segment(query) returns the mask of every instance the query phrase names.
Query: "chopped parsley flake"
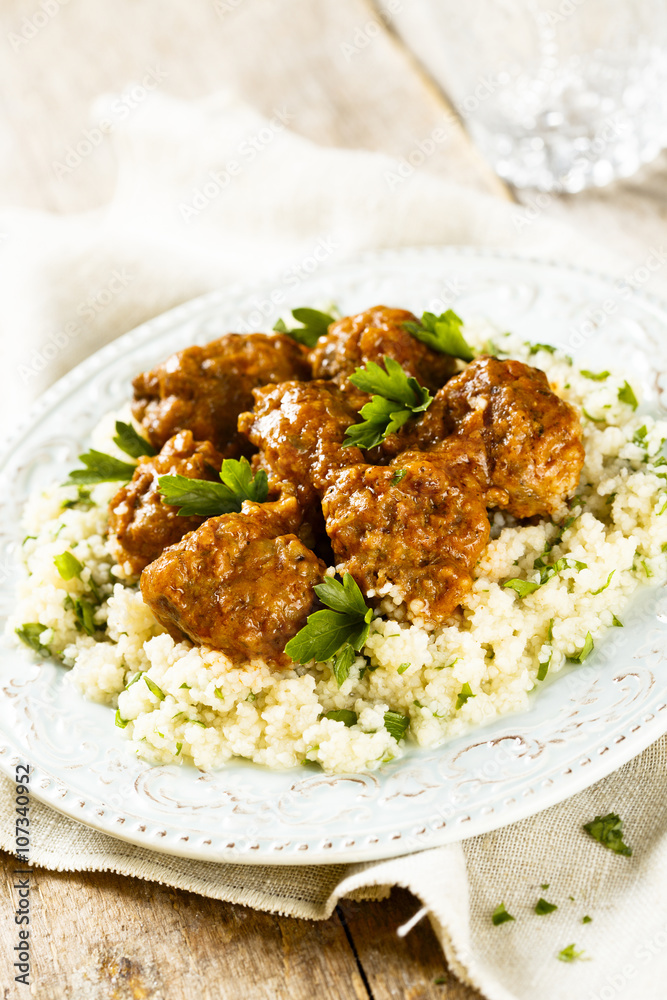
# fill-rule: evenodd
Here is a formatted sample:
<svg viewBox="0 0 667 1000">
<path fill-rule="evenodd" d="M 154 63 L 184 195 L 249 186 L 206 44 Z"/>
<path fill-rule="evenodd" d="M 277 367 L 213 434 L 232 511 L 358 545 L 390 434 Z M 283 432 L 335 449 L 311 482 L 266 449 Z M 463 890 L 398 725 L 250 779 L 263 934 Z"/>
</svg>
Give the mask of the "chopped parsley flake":
<svg viewBox="0 0 667 1000">
<path fill-rule="evenodd" d="M 333 661 L 333 671 L 339 686 L 347 679 L 355 655 L 363 648 L 368 637 L 373 611 L 365 603 L 362 593 L 350 574 L 345 573 L 342 583 L 331 577 L 313 588 L 319 599 L 329 610 L 318 611 L 308 617 L 307 624 L 286 644 L 285 651 L 296 663 L 307 663 L 313 660 L 320 662 Z"/>
<path fill-rule="evenodd" d="M 283 320 L 279 319 L 273 327 L 274 331 L 286 334 L 296 341 L 310 348 L 314 348 L 320 338 L 328 333 L 329 326 L 337 320 L 334 316 L 311 308 L 302 307 L 291 310 L 293 318 L 302 326 L 288 329 Z"/>
<path fill-rule="evenodd" d="M 618 399 L 623 403 L 632 407 L 633 410 L 636 410 L 639 404 L 636 396 L 632 388 L 626 380 L 624 384 L 618 392 Z"/>
<path fill-rule="evenodd" d="M 91 498 L 91 494 L 90 490 L 83 486 L 77 486 L 77 499 L 67 499 L 62 502 L 62 509 L 70 509 L 74 508 L 82 510 L 88 510 L 96 505 Z"/>
<path fill-rule="evenodd" d="M 504 588 L 512 589 L 522 598 L 532 593 L 540 588 L 541 584 L 537 582 L 523 580 L 516 578 L 508 581 L 503 584 Z"/>
<path fill-rule="evenodd" d="M 582 663 L 592 651 L 594 647 L 594 643 L 590 631 L 586 634 L 584 645 L 578 654 L 570 657 L 571 661 Z"/>
<path fill-rule="evenodd" d="M 435 351 L 453 356 L 469 362 L 474 359 L 475 353 L 465 340 L 461 332 L 463 321 L 453 310 L 450 309 L 438 316 L 430 312 L 424 312 L 420 322 L 416 323 L 410 321 L 403 324 L 404 328 L 415 337 Z"/>
<path fill-rule="evenodd" d="M 332 710 L 324 714 L 324 718 L 334 721 L 342 722 L 345 726 L 349 728 L 357 723 L 357 714 L 353 711 L 346 709 L 340 709 L 336 710 Z"/>
<path fill-rule="evenodd" d="M 138 433 L 132 425 L 121 421 L 116 421 L 115 427 L 116 433 L 113 439 L 114 443 L 124 452 L 130 456 L 136 459 L 146 456 L 153 456 L 157 454 L 157 450 L 143 437 Z"/>
<path fill-rule="evenodd" d="M 82 563 L 69 551 L 64 552 L 55 556 L 53 562 L 59 574 L 63 580 L 67 581 L 75 577 L 79 578 L 84 567 Z"/>
<path fill-rule="evenodd" d="M 158 477 L 158 485 L 163 501 L 169 505 L 179 507 L 178 516 L 196 516 L 211 517 L 232 512 L 241 512 L 243 501 L 248 500 L 264 504 L 268 495 L 268 478 L 265 470 L 258 470 L 254 476 L 248 460 L 243 456 L 240 460 L 224 459 L 219 475 L 221 483 L 189 478 L 179 475 L 166 475 Z"/>
<path fill-rule="evenodd" d="M 586 563 L 566 557 L 561 557 L 552 565 L 546 565 L 545 559 L 553 546 L 548 546 L 542 554 L 534 563 L 534 568 L 540 569 L 540 582 L 522 580 L 517 578 L 504 582 L 503 587 L 515 590 L 519 597 L 523 598 L 534 592 L 563 570 L 570 569 L 580 570 L 588 568 Z"/>
<path fill-rule="evenodd" d="M 93 636 L 97 630 L 94 621 L 95 606 L 86 598 L 74 598 L 68 594 L 63 603 L 63 607 L 67 610 L 73 611 L 75 618 L 75 624 L 78 631 L 85 631 L 89 636 Z"/>
<path fill-rule="evenodd" d="M 155 697 L 160 701 L 164 700 L 166 696 L 159 686 L 150 678 L 148 676 L 144 676 L 145 682 L 148 688 Z"/>
<path fill-rule="evenodd" d="M 592 596 L 595 596 L 601 593 L 609 587 L 612 578 L 616 570 L 612 570 L 608 576 L 606 583 L 599 589 L 592 592 Z"/>
<path fill-rule="evenodd" d="M 553 652 L 550 652 L 547 661 L 539 661 L 538 667 L 537 680 L 542 682 L 546 678 L 551 661 L 553 656 Z"/>
<path fill-rule="evenodd" d="M 558 909 L 557 905 L 550 903 L 542 897 L 536 903 L 534 911 L 537 915 L 546 915 L 551 913 Z"/>
<path fill-rule="evenodd" d="M 126 728 L 130 721 L 122 718 L 119 708 L 115 714 L 115 725 L 118 727 L 123 729 Z"/>
<path fill-rule="evenodd" d="M 437 666 L 433 669 L 439 670 L 446 669 L 453 667 L 460 659 L 460 657 L 456 657 L 456 658 L 448 663 Z"/>
<path fill-rule="evenodd" d="M 396 485 L 401 482 L 404 477 L 408 474 L 406 469 L 398 469 L 393 475 L 391 481 L 391 485 Z"/>
<path fill-rule="evenodd" d="M 595 381 L 601 381 L 605 380 L 609 377 L 610 373 L 609 371 L 605 371 L 597 373 L 587 370 L 580 370 L 580 374 L 586 378 Z"/>
<path fill-rule="evenodd" d="M 136 465 L 127 463 L 93 449 L 87 453 L 80 455 L 79 459 L 86 468 L 73 470 L 70 474 L 64 485 L 90 485 L 105 482 L 127 482 L 132 479 Z"/>
<path fill-rule="evenodd" d="M 584 955 L 584 951 L 576 951 L 576 945 L 572 943 L 558 953 L 557 957 L 560 961 L 570 963 L 582 958 Z"/>
<path fill-rule="evenodd" d="M 400 674 L 404 673 L 410 666 L 410 662 L 404 662 L 406 663 L 401 663 L 397 669 L 397 673 Z"/>
<path fill-rule="evenodd" d="M 587 924 L 591 922 L 592 922 L 592 918 L 590 916 L 586 915 L 582 918 L 582 924 Z"/>
<path fill-rule="evenodd" d="M 491 919 L 494 926 L 500 925 L 508 921 L 514 921 L 515 917 L 508 913 L 503 902 L 496 907 L 491 916 Z"/>
<path fill-rule="evenodd" d="M 409 376 L 395 360 L 387 356 L 384 359 L 384 370 L 377 362 L 370 361 L 362 368 L 357 368 L 348 380 L 362 391 L 372 394 L 371 400 L 362 407 L 359 414 L 365 419 L 360 423 L 352 425 L 345 432 L 344 447 L 356 446 L 365 449 L 374 448 L 388 435 L 396 432 L 411 418 L 424 412 L 432 404 L 433 396 L 413 377 Z"/>
<path fill-rule="evenodd" d="M 457 697 L 455 708 L 457 710 L 461 709 L 469 699 L 477 696 L 472 691 L 470 685 L 467 681 L 461 689 Z"/>
<path fill-rule="evenodd" d="M 603 846 L 617 854 L 628 856 L 632 856 L 632 849 L 623 842 L 623 822 L 617 814 L 611 813 L 604 816 L 597 816 L 591 821 L 583 825 L 583 829 L 594 839 Z"/>
<path fill-rule="evenodd" d="M 532 343 L 528 341 L 525 345 L 529 347 L 529 355 L 531 356 L 541 351 L 544 351 L 553 355 L 556 353 L 557 348 L 551 345 L 543 343 Z"/>
<path fill-rule="evenodd" d="M 589 420 L 593 422 L 600 423 L 606 423 L 606 417 L 596 417 L 589 413 L 586 409 L 582 407 L 582 412 L 585 417 Z"/>
<path fill-rule="evenodd" d="M 384 726 L 393 738 L 399 741 L 404 738 L 410 723 L 410 719 L 398 712 L 392 711 L 387 711 L 384 715 Z"/>
<path fill-rule="evenodd" d="M 49 628 L 39 623 L 25 623 L 15 629 L 15 633 L 23 643 L 36 652 L 45 657 L 50 655 L 50 648 L 39 640 L 41 636 Z"/>
</svg>

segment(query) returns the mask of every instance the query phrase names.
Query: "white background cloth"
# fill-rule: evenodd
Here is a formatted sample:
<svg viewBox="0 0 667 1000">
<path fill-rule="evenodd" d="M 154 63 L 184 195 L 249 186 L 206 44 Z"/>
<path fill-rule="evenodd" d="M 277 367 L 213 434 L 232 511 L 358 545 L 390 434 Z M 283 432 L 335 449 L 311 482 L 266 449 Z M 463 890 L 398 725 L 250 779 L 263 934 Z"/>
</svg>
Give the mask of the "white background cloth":
<svg viewBox="0 0 667 1000">
<path fill-rule="evenodd" d="M 111 120 L 118 165 L 118 188 L 109 206 L 77 216 L 53 216 L 21 209 L 0 214 L 0 323 L 5 379 L 0 407 L 4 427 L 11 426 L 40 392 L 90 352 L 144 320 L 192 296 L 233 283 L 293 282 L 314 255 L 323 268 L 365 249 L 418 244 L 478 244 L 578 263 L 621 276 L 631 264 L 533 212 L 453 185 L 428 172 L 377 154 L 319 148 L 289 131 L 289 118 L 280 107 L 268 123 L 226 93 L 190 103 L 155 94 L 126 121 L 113 121 L 113 100 L 102 98 L 94 116 Z M 337 894 L 371 883 L 402 884 L 423 899 L 453 967 L 493 1000 L 559 1000 L 582 997 L 586 1000 L 659 1000 L 667 977 L 667 745 L 664 740 L 614 776 L 566 804 L 493 835 L 408 858 L 349 870 L 333 895 L 321 892 L 310 915 L 323 917 Z M 617 857 L 590 840 L 581 830 L 582 822 L 612 810 L 623 814 L 634 857 Z M 89 866 L 138 873 L 139 863 L 128 861 L 127 847 L 105 839 Z M 58 851 L 42 858 L 49 867 L 78 868 L 77 850 L 68 849 L 69 821 L 56 819 L 63 834 Z M 555 953 L 574 941 L 592 960 L 568 965 L 556 961 Z M 503 900 L 517 921 L 493 928 L 489 914 Z M 555 914 L 537 918 L 531 911 L 539 894 L 560 904 Z M 182 863 L 179 883 L 206 892 L 191 863 Z M 170 867 L 157 856 L 147 876 L 170 882 Z M 273 903 L 259 891 L 252 896 L 253 905 L 270 909 Z M 585 912 L 594 920 L 582 926 Z"/>
</svg>

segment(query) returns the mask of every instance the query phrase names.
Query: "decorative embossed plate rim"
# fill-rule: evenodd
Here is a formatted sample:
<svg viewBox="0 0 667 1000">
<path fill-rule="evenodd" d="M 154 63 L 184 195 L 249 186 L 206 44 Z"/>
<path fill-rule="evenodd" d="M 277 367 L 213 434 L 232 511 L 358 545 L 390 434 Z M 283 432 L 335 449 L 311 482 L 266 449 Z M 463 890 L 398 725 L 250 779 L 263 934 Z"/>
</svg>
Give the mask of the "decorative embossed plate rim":
<svg viewBox="0 0 667 1000">
<path fill-rule="evenodd" d="M 150 766 L 128 754 L 109 710 L 82 700 L 65 681 L 65 672 L 55 664 L 39 662 L 4 642 L 0 650 L 0 769 L 11 777 L 17 760 L 33 764 L 33 795 L 68 816 L 131 843 L 185 857 L 240 863 L 305 864 L 373 860 L 436 846 L 522 819 L 562 800 L 609 774 L 667 731 L 667 596 L 663 588 L 644 588 L 626 614 L 625 628 L 605 641 L 584 666 L 558 676 L 534 697 L 529 711 L 504 718 L 433 749 L 417 749 L 373 774 L 327 776 L 305 768 L 275 773 L 240 761 L 209 775 L 190 767 Z M 425 247 L 366 254 L 354 262 L 321 270 L 296 288 L 286 283 L 257 290 L 231 288 L 191 301 L 121 337 L 84 362 L 43 395 L 0 463 L 0 612 L 11 609 L 16 571 L 16 519 L 27 490 L 46 484 L 69 467 L 100 414 L 127 399 L 129 377 L 189 342 L 204 342 L 243 323 L 258 326 L 252 312 L 264 311 L 268 330 L 279 314 L 304 302 L 316 305 L 335 300 L 348 312 L 381 300 L 415 309 L 455 306 L 466 318 L 487 315 L 531 339 L 568 345 L 580 363 L 622 369 L 643 383 L 649 409 L 667 415 L 667 309 L 659 300 L 582 269 L 471 248 Z M 272 292 L 283 295 L 277 306 L 270 306 Z M 597 308 L 592 323 L 586 311 Z"/>
</svg>

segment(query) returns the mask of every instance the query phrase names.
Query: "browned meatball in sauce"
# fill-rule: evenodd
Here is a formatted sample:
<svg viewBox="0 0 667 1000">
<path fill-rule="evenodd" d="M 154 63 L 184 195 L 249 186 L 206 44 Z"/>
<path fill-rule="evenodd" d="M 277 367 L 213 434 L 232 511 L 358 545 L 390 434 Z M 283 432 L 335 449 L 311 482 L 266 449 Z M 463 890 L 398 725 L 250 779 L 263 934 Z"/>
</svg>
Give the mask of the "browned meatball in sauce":
<svg viewBox="0 0 667 1000">
<path fill-rule="evenodd" d="M 496 491 L 494 502 L 520 518 L 554 514 L 577 486 L 584 458 L 579 417 L 574 408 L 552 392 L 545 373 L 518 361 L 481 357 L 470 364 L 465 371 L 449 381 L 440 394 L 456 427 L 456 436 L 471 455 L 477 454 L 487 482 Z M 436 444 L 434 453 L 441 447 Z"/>
<path fill-rule="evenodd" d="M 351 574 L 364 593 L 378 596 L 378 591 L 390 583 L 406 603 L 409 616 L 421 618 L 432 624 L 439 624 L 452 614 L 471 585 L 471 571 L 488 540 L 490 523 L 478 488 L 467 489 L 450 478 L 445 470 L 430 463 L 427 456 L 415 453 L 400 468 L 386 467 L 358 465 L 343 471 L 324 496 L 323 507 L 327 529 L 339 569 Z"/>
<path fill-rule="evenodd" d="M 403 325 L 406 321 L 418 322 L 416 317 L 406 310 L 377 306 L 356 315 L 345 317 L 330 326 L 327 335 L 321 338 L 310 354 L 314 378 L 333 380 L 342 387 L 355 409 L 359 408 L 370 398 L 347 380 L 357 367 L 362 367 L 369 361 L 381 362 L 386 355 L 398 362 L 409 375 L 417 378 L 420 384 L 434 391 L 441 387 L 456 370 L 456 362 L 452 357 L 436 352 L 410 334 Z"/>
<path fill-rule="evenodd" d="M 313 587 L 323 580 L 325 566 L 297 536 L 301 520 L 299 505 L 294 496 L 271 503 L 244 502 L 242 511 L 211 518 L 165 552 L 145 569 L 141 577 L 142 596 L 157 618 L 177 639 L 180 632 L 197 644 L 206 644 L 220 650 L 238 663 L 260 658 L 279 667 L 289 666 L 292 660 L 283 653 L 285 643 L 302 628 L 317 599 Z"/>
<path fill-rule="evenodd" d="M 203 347 L 193 346 L 174 354 L 162 364 L 134 379 L 134 393 L 133 414 L 143 425 L 152 444 L 159 449 L 175 432 L 188 428 L 197 439 L 210 441 L 228 458 L 251 453 L 247 441 L 237 430 L 238 415 L 253 406 L 252 389 L 266 384 L 310 378 L 310 369 L 305 349 L 285 335 L 248 334 L 227 334 Z"/>
<path fill-rule="evenodd" d="M 196 516 L 180 517 L 177 508 L 162 502 L 158 486 L 158 477 L 169 474 L 219 482 L 219 473 L 223 458 L 209 442 L 195 441 L 190 431 L 182 431 L 167 441 L 157 456 L 141 458 L 130 482 L 119 490 L 110 503 L 109 524 L 109 537 L 113 555 L 127 575 L 137 575 L 166 548 L 200 525 L 204 519 Z"/>
<path fill-rule="evenodd" d="M 305 508 L 311 508 L 318 503 L 319 496 L 336 477 L 339 469 L 363 461 L 361 451 L 355 447 L 345 447 L 343 443 L 346 429 L 357 421 L 357 416 L 348 404 L 342 392 L 334 383 L 318 380 L 307 383 L 289 382 L 278 385 L 270 385 L 256 390 L 254 411 L 242 414 L 239 420 L 239 428 L 260 451 L 258 464 L 267 470 L 274 482 L 289 481 L 295 485 L 298 499 Z"/>
</svg>

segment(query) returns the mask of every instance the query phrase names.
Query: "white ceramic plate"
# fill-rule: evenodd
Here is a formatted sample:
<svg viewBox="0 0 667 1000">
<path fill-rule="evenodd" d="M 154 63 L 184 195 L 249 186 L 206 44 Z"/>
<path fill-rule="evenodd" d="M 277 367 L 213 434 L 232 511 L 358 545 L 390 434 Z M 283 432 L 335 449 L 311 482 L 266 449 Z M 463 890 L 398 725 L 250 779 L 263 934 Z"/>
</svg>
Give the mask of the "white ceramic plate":
<svg viewBox="0 0 667 1000">
<path fill-rule="evenodd" d="M 137 844 L 178 855 L 214 861 L 299 864 L 376 859 L 438 845 L 495 828 L 546 808 L 610 773 L 667 731 L 667 592 L 647 586 L 623 615 L 625 629 L 615 629 L 583 666 L 561 674 L 535 694 L 529 711 L 503 719 L 432 750 L 414 750 L 375 773 L 328 776 L 307 767 L 276 773 L 240 761 L 208 775 L 188 766 L 150 766 L 129 754 L 110 709 L 83 701 L 64 680 L 65 670 L 8 645 L 0 648 L 0 768 L 11 775 L 17 761 L 29 762 L 36 769 L 31 784 L 36 797 L 77 820 Z M 662 304 L 604 278 L 578 270 L 467 249 L 422 248 L 367 255 L 354 263 L 317 273 L 299 286 L 217 292 L 186 304 L 127 334 L 84 362 L 44 396 L 0 466 L 0 612 L 8 613 L 13 600 L 20 509 L 28 492 L 60 478 L 72 465 L 101 414 L 128 399 L 131 377 L 184 346 L 207 341 L 231 329 L 270 329 L 277 316 L 296 306 L 335 303 L 347 314 L 380 302 L 415 310 L 455 307 L 466 319 L 483 316 L 532 340 L 562 345 L 582 364 L 597 368 L 619 368 L 643 386 L 647 410 L 667 414 L 667 311 Z M 277 306 L 270 307 L 272 292 L 283 295 Z"/>
</svg>

